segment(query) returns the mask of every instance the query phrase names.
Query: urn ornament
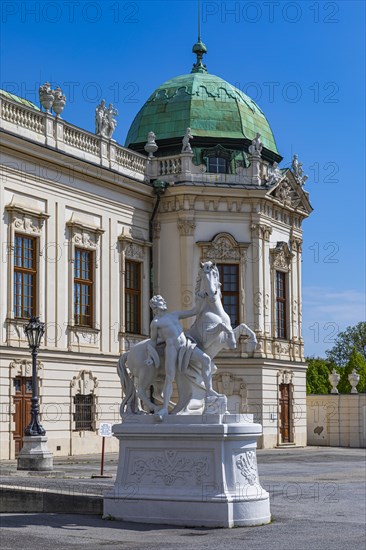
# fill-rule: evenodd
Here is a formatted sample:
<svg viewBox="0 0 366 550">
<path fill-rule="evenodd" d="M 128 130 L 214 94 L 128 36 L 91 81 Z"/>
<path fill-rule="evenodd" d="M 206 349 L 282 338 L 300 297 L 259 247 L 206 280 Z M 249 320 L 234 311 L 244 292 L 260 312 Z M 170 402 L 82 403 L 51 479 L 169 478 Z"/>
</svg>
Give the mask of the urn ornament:
<svg viewBox="0 0 366 550">
<path fill-rule="evenodd" d="M 332 373 L 329 374 L 328 379 L 332 386 L 331 392 L 329 393 L 333 394 L 337 394 L 339 393 L 337 387 L 339 383 L 340 379 L 340 375 L 337 372 L 335 368 L 333 368 Z"/>
<path fill-rule="evenodd" d="M 54 100 L 52 106 L 53 111 L 55 112 L 57 117 L 60 115 L 64 108 L 66 101 L 66 97 L 67 96 L 63 95 L 62 90 L 58 86 L 54 91 Z"/>
<path fill-rule="evenodd" d="M 47 82 L 39 87 L 39 98 L 42 105 L 48 114 L 49 113 L 52 106 L 55 98 L 54 93 L 51 89 L 50 84 Z"/>
<path fill-rule="evenodd" d="M 351 374 L 348 375 L 348 379 L 352 388 L 351 390 L 351 394 L 356 394 L 358 393 L 356 387 L 360 379 L 360 376 L 355 369 L 353 369 Z"/>
<path fill-rule="evenodd" d="M 147 138 L 147 142 L 144 147 L 145 150 L 148 154 L 149 158 L 153 158 L 154 154 L 158 149 L 158 146 L 155 141 L 156 137 L 154 133 L 155 132 L 150 131 L 148 134 Z"/>
</svg>

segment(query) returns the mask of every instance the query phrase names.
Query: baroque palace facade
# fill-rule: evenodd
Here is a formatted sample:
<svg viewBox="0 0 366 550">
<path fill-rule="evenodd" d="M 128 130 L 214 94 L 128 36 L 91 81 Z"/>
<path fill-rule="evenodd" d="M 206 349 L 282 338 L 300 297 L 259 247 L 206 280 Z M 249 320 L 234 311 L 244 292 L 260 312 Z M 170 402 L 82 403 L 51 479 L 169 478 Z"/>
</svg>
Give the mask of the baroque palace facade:
<svg viewBox="0 0 366 550">
<path fill-rule="evenodd" d="M 304 185 L 306 178 L 295 155 L 291 169 L 279 169 L 280 157 L 269 124 L 259 107 L 239 90 L 218 77 L 209 74 L 201 59 L 207 48 L 199 41 L 194 47 L 197 58 L 191 73 L 169 80 L 154 91 L 132 123 L 124 148 L 103 131 L 96 135 L 75 126 L 6 91 L 0 94 L 2 150 L 1 204 L 2 218 L 0 229 L 2 248 L 0 306 L 1 315 L 0 372 L 1 410 L 1 459 L 15 458 L 21 447 L 23 431 L 28 422 L 31 391 L 31 358 L 23 329 L 29 315 L 38 315 L 47 327 L 38 358 L 38 380 L 42 424 L 47 431 L 49 448 L 55 456 L 99 452 L 100 442 L 97 430 L 100 422 L 119 423 L 119 408 L 122 395 L 116 368 L 117 356 L 148 335 L 150 319 L 149 300 L 152 292 L 164 295 L 170 310 L 190 308 L 194 303 L 195 282 L 200 261 L 215 260 L 221 275 L 223 302 L 234 326 L 244 322 L 257 333 L 258 344 L 254 351 L 247 349 L 245 337 L 240 339 L 236 350 L 223 352 L 216 360 L 215 386 L 227 395 L 231 412 L 254 412 L 257 420 L 263 424 L 262 446 L 306 445 L 306 369 L 301 332 L 301 260 L 302 222 L 312 211 Z M 117 450 L 117 441 L 108 440 L 107 450 Z"/>
</svg>

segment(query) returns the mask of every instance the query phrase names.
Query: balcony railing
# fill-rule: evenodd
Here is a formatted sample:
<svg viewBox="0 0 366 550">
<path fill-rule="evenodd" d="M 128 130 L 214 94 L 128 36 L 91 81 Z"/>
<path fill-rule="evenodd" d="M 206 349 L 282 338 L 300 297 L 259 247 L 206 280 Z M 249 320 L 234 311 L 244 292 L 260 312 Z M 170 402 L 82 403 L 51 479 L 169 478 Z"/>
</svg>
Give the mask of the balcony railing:
<svg viewBox="0 0 366 550">
<path fill-rule="evenodd" d="M 146 181 L 147 157 L 118 145 L 115 141 L 100 137 L 67 122 L 62 119 L 44 112 L 36 111 L 30 107 L 15 102 L 4 97 L 0 96 L 0 122 L 3 129 L 39 143 L 45 144 L 49 147 L 68 153 L 77 158 L 96 163 L 115 171 L 126 177 L 131 177 L 140 181 Z"/>
</svg>

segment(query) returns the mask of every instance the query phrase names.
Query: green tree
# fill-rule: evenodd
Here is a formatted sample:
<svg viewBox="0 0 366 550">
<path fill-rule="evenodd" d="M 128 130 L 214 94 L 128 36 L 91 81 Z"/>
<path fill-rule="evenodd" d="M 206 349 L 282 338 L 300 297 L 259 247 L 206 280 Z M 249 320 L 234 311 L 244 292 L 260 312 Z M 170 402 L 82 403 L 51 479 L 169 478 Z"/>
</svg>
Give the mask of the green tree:
<svg viewBox="0 0 366 550">
<path fill-rule="evenodd" d="M 351 374 L 353 369 L 360 375 L 360 379 L 357 388 L 358 393 L 366 392 L 366 362 L 362 355 L 354 348 L 350 356 L 349 360 L 344 368 L 338 369 L 339 374 L 340 373 L 341 377 L 340 381 L 338 385 L 338 389 L 339 393 L 346 394 L 350 393 L 351 389 L 350 383 L 348 379 L 348 375 Z"/>
<path fill-rule="evenodd" d="M 334 346 L 325 352 L 329 361 L 341 367 L 345 367 L 350 358 L 354 348 L 363 358 L 366 362 L 366 322 L 359 322 L 357 325 L 348 327 L 344 332 L 341 332 L 337 335 Z"/>
<path fill-rule="evenodd" d="M 331 385 L 329 381 L 328 377 L 333 367 L 329 361 L 325 359 L 319 358 L 307 358 L 308 366 L 306 374 L 306 380 L 307 394 L 329 394 L 331 389 Z"/>
</svg>

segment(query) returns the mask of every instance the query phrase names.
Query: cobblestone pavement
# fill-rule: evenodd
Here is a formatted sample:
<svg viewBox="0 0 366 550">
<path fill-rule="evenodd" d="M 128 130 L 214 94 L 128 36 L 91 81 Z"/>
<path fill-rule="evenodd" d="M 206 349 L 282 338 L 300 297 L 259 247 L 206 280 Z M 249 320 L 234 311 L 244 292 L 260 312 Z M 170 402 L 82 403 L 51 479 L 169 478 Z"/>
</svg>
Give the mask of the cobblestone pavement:
<svg viewBox="0 0 366 550">
<path fill-rule="evenodd" d="M 264 549 L 277 550 L 343 550 L 347 548 L 354 550 L 366 550 L 365 525 L 365 489 L 366 473 L 364 449 L 306 447 L 308 448 L 258 450 L 258 465 L 261 484 L 270 494 L 273 522 L 266 526 L 230 529 L 199 529 L 137 524 L 103 520 L 95 516 L 60 514 L 2 514 L 1 519 L 1 550 L 36 547 L 40 549 L 81 549 L 96 550 L 108 547 L 119 549 L 167 550 L 172 549 L 197 550 L 210 548 L 230 550 L 242 549 L 249 550 Z M 48 475 L 30 475 L 26 472 L 17 472 L 15 462 L 2 461 L 0 465 L 0 484 L 37 488 L 71 494 L 76 493 L 100 496 L 112 486 L 117 466 L 117 454 L 107 454 L 105 471 L 113 478 L 91 479 L 91 475 L 99 473 L 99 458 L 94 456 L 56 458 L 54 464 L 54 472 Z"/>
</svg>

